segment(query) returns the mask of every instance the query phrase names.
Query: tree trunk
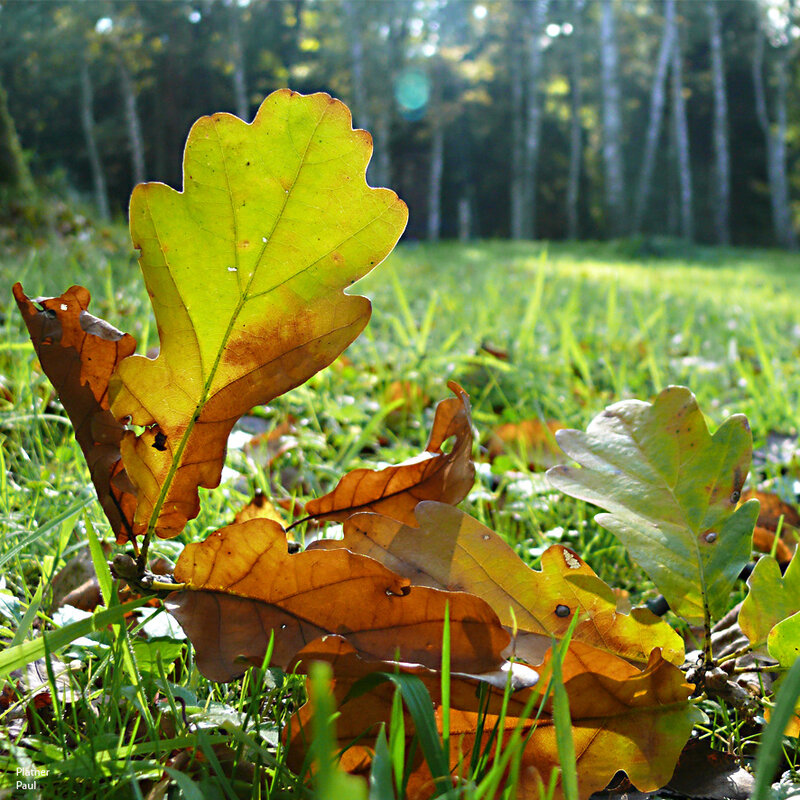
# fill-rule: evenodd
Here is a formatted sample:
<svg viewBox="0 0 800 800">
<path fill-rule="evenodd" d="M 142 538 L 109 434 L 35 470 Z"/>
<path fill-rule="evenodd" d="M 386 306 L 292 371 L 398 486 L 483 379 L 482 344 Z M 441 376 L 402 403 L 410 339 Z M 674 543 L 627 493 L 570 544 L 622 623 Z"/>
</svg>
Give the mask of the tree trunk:
<svg viewBox="0 0 800 800">
<path fill-rule="evenodd" d="M 798 246 L 797 236 L 793 228 L 792 219 L 789 187 L 786 166 L 787 104 L 788 80 L 788 48 L 781 53 L 776 66 L 777 80 L 775 104 L 776 114 L 776 122 L 774 131 L 775 193 L 778 197 L 777 210 L 780 220 L 780 226 L 783 246 L 791 250 L 796 250 Z"/>
<path fill-rule="evenodd" d="M 246 121 L 250 122 L 250 105 L 248 99 L 246 75 L 244 43 L 241 30 L 240 17 L 240 9 L 237 3 L 233 2 L 230 8 L 230 39 L 233 68 L 232 77 L 236 110 L 236 115 Z"/>
<path fill-rule="evenodd" d="M 711 56 L 713 95 L 714 99 L 714 121 L 713 132 L 716 185 L 714 215 L 716 236 L 718 244 L 729 245 L 731 240 L 730 231 L 730 158 L 729 154 L 727 101 L 721 27 L 716 0 L 707 0 L 707 12 L 709 20 L 709 40 Z"/>
<path fill-rule="evenodd" d="M 510 56 L 509 67 L 511 103 L 511 156 L 510 195 L 510 235 L 513 240 L 523 239 L 523 221 L 524 217 L 523 188 L 524 140 L 524 88 L 520 66 L 524 52 L 520 21 L 516 13 L 518 5 L 512 3 L 509 10 L 511 27 L 509 52 Z"/>
<path fill-rule="evenodd" d="M 12 197 L 28 196 L 34 193 L 34 184 L 28 166 L 25 161 L 13 119 L 8 109 L 7 96 L 4 87 L 0 85 L 0 185 L 8 189 Z"/>
<path fill-rule="evenodd" d="M 471 215 L 472 217 L 470 197 L 462 195 L 459 199 L 457 216 L 458 218 L 458 236 L 459 242 L 464 243 L 468 242 L 471 237 Z"/>
<path fill-rule="evenodd" d="M 567 237 L 575 241 L 579 236 L 578 198 L 582 156 L 582 126 L 580 117 L 582 104 L 582 62 L 583 58 L 582 25 L 582 18 L 585 0 L 575 0 L 574 6 L 573 25 L 570 60 L 571 100 L 570 143 L 570 154 L 567 193 Z"/>
<path fill-rule="evenodd" d="M 123 97 L 128 136 L 132 162 L 132 175 L 134 184 L 143 183 L 146 179 L 144 153 L 144 142 L 139 118 L 136 105 L 136 95 L 131 74 L 124 60 L 124 56 L 119 54 L 118 59 L 120 86 Z"/>
<path fill-rule="evenodd" d="M 672 59 L 673 101 L 673 117 L 675 128 L 675 136 L 680 195 L 680 224 L 681 235 L 684 239 L 692 241 L 694 235 L 693 226 L 693 203 L 688 128 L 683 90 L 681 45 L 679 35 L 676 35 L 673 42 Z"/>
<path fill-rule="evenodd" d="M 535 0 L 527 43 L 528 51 L 528 85 L 524 155 L 523 186 L 523 208 L 522 233 L 524 238 L 534 238 L 536 230 L 536 215 L 537 173 L 540 145 L 542 117 L 542 105 L 540 92 L 542 56 L 543 52 L 541 42 L 546 23 L 549 0 Z"/>
<path fill-rule="evenodd" d="M 81 119 L 93 181 L 95 198 L 100 217 L 104 221 L 108 221 L 110 217 L 109 201 L 102 164 L 99 155 L 94 131 L 95 127 L 93 108 L 93 93 L 88 63 L 84 57 L 81 67 Z"/>
<path fill-rule="evenodd" d="M 621 95 L 618 71 L 618 48 L 616 38 L 614 13 L 612 0 L 602 0 L 600 27 L 601 51 L 601 75 L 603 102 L 603 155 L 605 171 L 605 197 L 610 233 L 615 236 L 622 235 L 626 229 L 625 184 L 621 139 L 622 133 Z"/>
<path fill-rule="evenodd" d="M 432 127 L 431 138 L 431 148 L 429 178 L 427 234 L 430 241 L 438 241 L 441 233 L 441 194 L 444 159 L 444 132 L 441 84 L 441 76 L 439 75 L 438 64 L 434 64 L 431 71 L 431 75 L 433 84 L 430 98 L 429 115 Z"/>
<path fill-rule="evenodd" d="M 363 43 L 361 38 L 359 14 L 353 0 L 344 0 L 343 4 L 350 40 L 351 78 L 352 82 L 351 93 L 351 102 L 354 113 L 355 120 L 360 128 L 371 130 L 372 124 L 368 111 L 368 105 L 364 72 L 364 54 Z"/>
<path fill-rule="evenodd" d="M 787 90 L 786 53 L 782 53 L 777 65 L 776 122 L 774 126 L 770 122 L 767 107 L 765 86 L 763 74 L 764 66 L 764 43 L 765 37 L 762 31 L 757 30 L 753 66 L 754 91 L 757 117 L 765 137 L 767 154 L 767 166 L 774 233 L 776 241 L 780 246 L 793 250 L 797 248 L 798 242 L 792 225 L 786 169 L 785 143 L 786 133 L 786 94 Z"/>
<path fill-rule="evenodd" d="M 645 146 L 636 194 L 633 221 L 633 230 L 636 234 L 641 232 L 644 217 L 651 188 L 656 152 L 661 129 L 666 96 L 666 80 L 674 42 L 677 31 L 675 21 L 675 0 L 666 0 L 664 12 L 664 26 L 651 93 L 649 121 L 645 138 Z"/>
</svg>

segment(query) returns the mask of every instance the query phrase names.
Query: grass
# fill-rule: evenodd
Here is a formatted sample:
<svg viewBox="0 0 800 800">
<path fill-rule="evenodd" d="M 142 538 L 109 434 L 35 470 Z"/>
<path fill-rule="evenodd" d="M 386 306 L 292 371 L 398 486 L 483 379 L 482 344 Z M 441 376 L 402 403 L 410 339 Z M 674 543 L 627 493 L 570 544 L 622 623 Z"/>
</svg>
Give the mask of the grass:
<svg viewBox="0 0 800 800">
<path fill-rule="evenodd" d="M 174 560 L 183 545 L 228 522 L 257 486 L 270 494 L 315 495 L 328 490 L 346 469 L 402 460 L 424 449 L 435 403 L 447 395 L 446 381 L 456 379 L 472 397 L 475 424 L 483 440 L 500 423 L 539 418 L 581 428 L 607 404 L 626 398 L 648 399 L 670 383 L 689 385 L 714 427 L 732 412 L 748 414 L 757 448 L 764 445 L 771 430 L 796 435 L 800 374 L 795 365 L 800 351 L 800 275 L 796 258 L 779 252 L 685 247 L 669 242 L 559 244 L 487 242 L 470 244 L 404 245 L 356 288 L 371 297 L 375 311 L 369 328 L 337 364 L 255 414 L 251 423 L 266 431 L 294 418 L 297 445 L 267 462 L 252 451 L 232 450 L 223 487 L 203 495 L 203 510 L 178 541 L 153 543 L 154 552 Z M 107 626 L 50 611 L 53 588 L 70 559 L 83 558 L 92 533 L 106 530 L 79 450 L 48 381 L 40 373 L 9 290 L 20 279 L 29 295 L 56 295 L 73 283 L 83 283 L 93 292 L 92 312 L 137 336 L 140 353 L 157 343 L 155 328 L 126 231 L 114 226 L 23 244 L 6 243 L 0 255 L 0 326 L 0 527 L 0 637 L 27 646 L 31 658 L 47 655 L 39 632 L 77 624 L 81 637 L 64 645 L 38 685 L 50 685 L 53 706 L 33 707 L 36 682 L 22 670 L 19 690 L 0 709 L 0 787 L 14 788 L 17 765 L 40 770 L 36 779 L 43 798 L 152 797 L 174 780 L 172 797 L 275 797 L 304 794 L 286 765 L 278 731 L 302 698 L 302 682 L 265 666 L 226 686 L 208 682 L 198 674 L 189 648 L 164 627 L 165 613 L 139 623 L 142 634 L 129 633 L 114 609 L 117 589 L 106 583 Z M 513 451 L 480 468 L 477 484 L 463 507 L 503 535 L 532 566 L 546 546 L 560 540 L 580 553 L 603 579 L 643 602 L 656 591 L 611 535 L 596 526 L 585 504 L 554 494 Z M 377 766 L 389 791 L 404 763 L 390 728 Z M 735 713 L 725 709 L 714 717 L 731 741 L 751 756 Z M 774 465 L 762 477 L 781 485 L 784 465 Z M 325 772 L 326 785 L 341 786 L 339 775 Z"/>
</svg>

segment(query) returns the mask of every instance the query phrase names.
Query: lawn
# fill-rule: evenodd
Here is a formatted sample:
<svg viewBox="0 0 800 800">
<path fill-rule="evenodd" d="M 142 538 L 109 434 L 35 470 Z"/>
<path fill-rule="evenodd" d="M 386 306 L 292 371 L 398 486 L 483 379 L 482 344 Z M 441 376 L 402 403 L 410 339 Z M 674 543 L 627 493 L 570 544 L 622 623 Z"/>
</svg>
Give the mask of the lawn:
<svg viewBox="0 0 800 800">
<path fill-rule="evenodd" d="M 478 481 L 462 507 L 498 532 L 533 566 L 548 544 L 560 541 L 579 552 L 603 579 L 643 602 L 657 593 L 612 535 L 595 525 L 592 508 L 554 492 L 513 445 L 489 462 L 486 452 L 490 434 L 502 424 L 538 419 L 581 429 L 608 404 L 627 398 L 649 400 L 671 383 L 690 387 L 714 430 L 731 413 L 746 413 L 759 449 L 772 431 L 795 436 L 800 379 L 795 363 L 800 353 L 800 265 L 796 257 L 775 251 L 686 247 L 668 240 L 614 243 L 405 243 L 354 289 L 371 297 L 374 317 L 363 335 L 335 365 L 246 419 L 232 441 L 222 487 L 204 496 L 203 511 L 178 540 L 153 543 L 154 552 L 174 561 L 183 544 L 227 523 L 258 487 L 269 496 L 307 498 L 329 490 L 350 468 L 396 463 L 424 450 L 436 402 L 448 396 L 447 380 L 456 380 L 469 393 L 480 443 Z M 198 675 L 188 651 L 158 613 L 132 644 L 121 625 L 85 635 L 58 653 L 68 668 L 61 676 L 43 673 L 38 684 L 59 683 L 52 704 L 22 729 L 19 703 L 11 701 L 0 721 L 0 785 L 15 786 L 15 764 L 52 771 L 38 779 L 43 798 L 130 796 L 130 778 L 135 796 L 147 797 L 171 763 L 186 798 L 193 797 L 181 763 L 170 762 L 193 746 L 203 753 L 190 772 L 205 797 L 229 797 L 244 786 L 251 797 L 251 769 L 264 765 L 275 790 L 292 784 L 276 745 L 279 725 L 300 696 L 300 684 L 268 669 L 254 670 L 237 683 L 216 686 Z M 9 289 L 19 279 L 30 296 L 55 295 L 77 282 L 93 292 L 92 312 L 136 336 L 141 353 L 158 344 L 144 289 L 123 228 L 84 230 L 34 243 L 8 245 L 0 257 L 2 343 L 0 347 L 0 570 L 0 636 L 14 645 L 82 618 L 66 609 L 51 614 L 53 589 L 91 538 L 109 540 L 79 449 L 52 389 L 39 370 Z M 767 463 L 758 477 L 785 492 L 792 491 L 792 471 Z M 725 733 L 731 748 L 751 756 L 733 716 Z M 21 677 L 22 691 L 37 692 L 31 670 Z M 76 699 L 70 686 L 91 689 Z"/>
</svg>

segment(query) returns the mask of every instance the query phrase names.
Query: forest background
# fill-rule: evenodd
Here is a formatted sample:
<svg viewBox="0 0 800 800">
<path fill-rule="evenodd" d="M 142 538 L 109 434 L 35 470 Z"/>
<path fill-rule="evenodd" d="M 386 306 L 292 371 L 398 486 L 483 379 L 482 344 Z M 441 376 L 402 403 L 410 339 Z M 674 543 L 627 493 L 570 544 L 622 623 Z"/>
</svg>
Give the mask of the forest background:
<svg viewBox="0 0 800 800">
<path fill-rule="evenodd" d="M 800 76 L 800 4 L 794 0 L 302 0 L 208 0 L 160 2 L 35 2 L 16 0 L 0 6 L 0 79 L 8 94 L 8 106 L 34 174 L 93 197 L 102 218 L 124 215 L 132 185 L 147 179 L 180 185 L 181 151 L 189 126 L 200 115 L 226 109 L 249 121 L 265 95 L 284 85 L 304 93 L 325 90 L 349 103 L 356 125 L 371 130 L 376 144 L 369 183 L 393 187 L 412 209 L 406 238 L 500 238 L 593 239 L 626 236 L 676 236 L 701 242 L 796 247 L 800 215 Z"/>
</svg>

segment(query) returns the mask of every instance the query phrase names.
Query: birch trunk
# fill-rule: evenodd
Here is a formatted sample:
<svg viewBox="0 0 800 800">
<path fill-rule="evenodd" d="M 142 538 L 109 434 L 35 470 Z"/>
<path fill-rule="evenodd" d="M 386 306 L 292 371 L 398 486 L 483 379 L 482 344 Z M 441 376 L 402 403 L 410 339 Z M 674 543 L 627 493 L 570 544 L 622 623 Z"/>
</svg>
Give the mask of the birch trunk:
<svg viewBox="0 0 800 800">
<path fill-rule="evenodd" d="M 542 105 L 540 88 L 543 52 L 541 42 L 546 23 L 549 0 L 535 0 L 528 38 L 528 85 L 524 155 L 523 190 L 523 215 L 522 226 L 523 238 L 535 238 L 537 203 L 536 205 L 537 173 L 540 147 L 542 116 Z"/>
<path fill-rule="evenodd" d="M 601 63 L 601 75 L 603 102 L 603 155 L 605 171 L 605 195 L 610 233 L 615 236 L 622 235 L 626 230 L 625 185 L 621 140 L 622 132 L 621 93 L 618 72 L 618 48 L 616 38 L 614 12 L 612 0 L 602 0 L 600 25 Z"/>
<path fill-rule="evenodd" d="M 776 123 L 772 125 L 768 115 L 764 77 L 764 46 L 765 36 L 759 29 L 756 33 L 756 40 L 753 64 L 753 72 L 756 114 L 765 137 L 767 154 L 767 167 L 774 233 L 776 241 L 780 246 L 794 250 L 798 246 L 797 238 L 792 226 L 786 170 L 785 140 L 786 134 L 786 94 L 787 90 L 786 55 L 782 53 L 777 66 Z"/>
<path fill-rule="evenodd" d="M 95 124 L 93 110 L 93 91 L 88 64 L 84 57 L 81 67 L 81 119 L 90 165 L 94 188 L 95 199 L 101 219 L 105 221 L 110 220 L 110 211 L 105 178 L 97 146 L 95 135 Z"/>
<path fill-rule="evenodd" d="M 131 155 L 133 184 L 143 183 L 146 179 L 144 153 L 144 143 L 141 126 L 136 105 L 136 96 L 132 78 L 122 54 L 119 54 L 118 59 L 120 86 L 123 97 L 126 122 L 128 130 L 128 136 Z"/>
<path fill-rule="evenodd" d="M 713 94 L 714 100 L 714 116 L 713 135 L 716 185 L 714 215 L 716 237 L 719 244 L 729 245 L 731 240 L 730 229 L 730 158 L 729 151 L 727 97 L 725 83 L 725 74 L 721 27 L 716 0 L 707 0 L 707 12 L 709 20 L 709 41 L 711 57 Z"/>
<path fill-rule="evenodd" d="M 431 69 L 432 89 L 430 98 L 429 115 L 432 127 L 428 195 L 428 205 L 427 236 L 430 241 L 438 241 L 441 233 L 441 194 L 444 160 L 444 132 L 441 83 L 441 76 L 438 69 L 440 65 L 434 64 Z"/>
<path fill-rule="evenodd" d="M 582 159 L 582 127 L 581 123 L 582 91 L 582 61 L 583 57 L 582 38 L 582 18 L 585 0 L 574 0 L 573 27 L 570 60 L 571 101 L 570 142 L 570 154 L 567 193 L 567 237 L 575 241 L 579 235 L 578 199 Z"/>
<path fill-rule="evenodd" d="M 682 59 L 680 39 L 676 32 L 673 43 L 672 56 L 673 102 L 673 117 L 675 128 L 675 136 L 680 198 L 680 228 L 681 236 L 687 240 L 692 240 L 694 235 L 693 226 L 693 203 L 689 137 L 685 105 L 685 100 L 683 94 Z"/>
<path fill-rule="evenodd" d="M 633 221 L 633 232 L 640 234 L 651 189 L 655 157 L 662 124 L 666 95 L 666 80 L 674 41 L 676 37 L 675 10 L 675 0 L 666 0 L 664 11 L 664 26 L 651 93 L 649 119 L 645 139 L 645 146 L 636 194 Z"/>
<path fill-rule="evenodd" d="M 344 0 L 343 6 L 350 38 L 350 53 L 352 88 L 352 106 L 358 127 L 371 131 L 372 122 L 368 113 L 366 86 L 364 72 L 364 50 L 360 30 L 360 22 L 358 13 L 353 0 Z"/>
<path fill-rule="evenodd" d="M 774 153 L 775 193 L 778 199 L 776 206 L 780 222 L 781 238 L 783 246 L 791 250 L 796 250 L 798 246 L 797 236 L 793 227 L 791 210 L 789 186 L 786 165 L 788 68 L 788 51 L 785 47 L 776 65 L 777 80 L 775 104 L 776 114 L 776 121 L 774 133 Z"/>
<path fill-rule="evenodd" d="M 240 22 L 240 10 L 238 4 L 234 2 L 230 8 L 230 39 L 233 68 L 232 77 L 236 111 L 236 115 L 245 121 L 250 121 L 250 112 L 247 88 L 245 60 L 245 51 Z"/>
<path fill-rule="evenodd" d="M 520 21 L 516 13 L 517 3 L 510 6 L 511 38 L 509 51 L 510 55 L 509 73 L 510 77 L 511 111 L 511 135 L 512 141 L 510 187 L 510 235 L 513 240 L 523 239 L 524 204 L 523 199 L 524 139 L 524 90 L 521 65 L 524 51 Z"/>
</svg>

